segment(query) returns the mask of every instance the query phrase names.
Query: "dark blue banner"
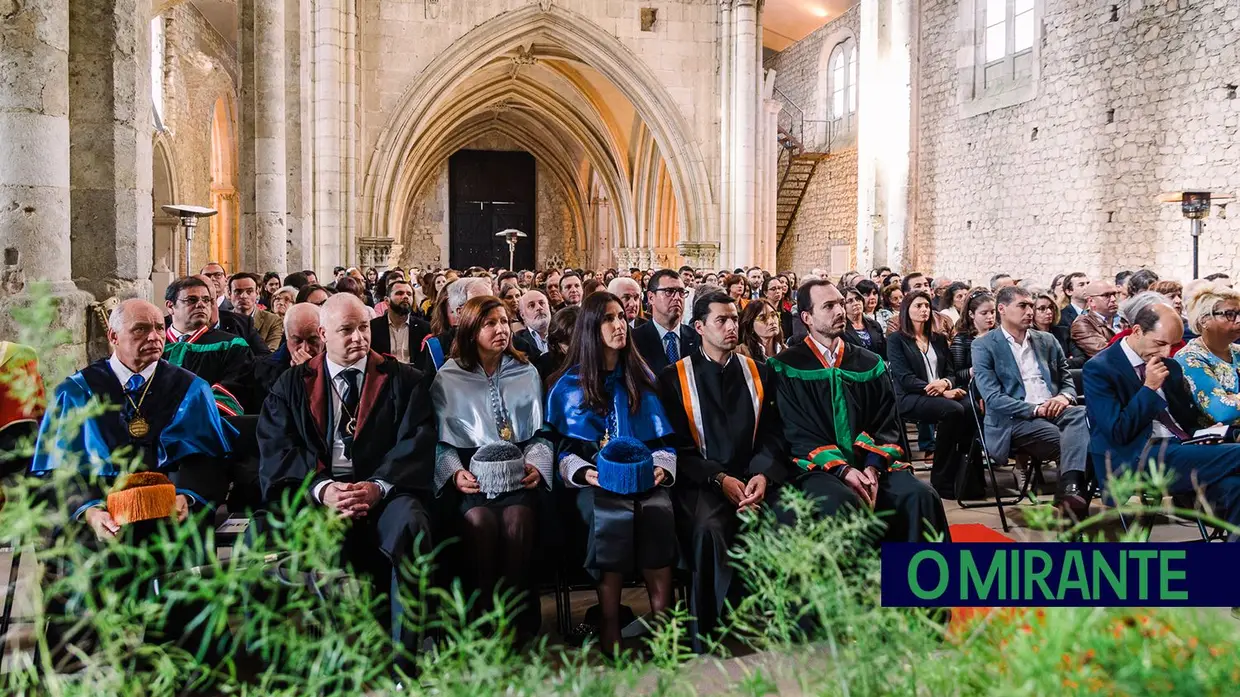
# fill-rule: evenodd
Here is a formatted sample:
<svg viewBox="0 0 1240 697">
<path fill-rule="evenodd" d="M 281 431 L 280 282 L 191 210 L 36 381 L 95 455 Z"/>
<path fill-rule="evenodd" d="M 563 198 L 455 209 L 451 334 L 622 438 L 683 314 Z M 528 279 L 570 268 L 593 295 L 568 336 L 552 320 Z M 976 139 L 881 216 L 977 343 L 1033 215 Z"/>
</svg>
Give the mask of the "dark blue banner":
<svg viewBox="0 0 1240 697">
<path fill-rule="evenodd" d="M 882 545 L 882 605 L 896 607 L 945 607 L 1165 606 L 1240 607 L 1240 547 L 1230 544 L 996 543 L 924 544 L 896 543 Z"/>
</svg>

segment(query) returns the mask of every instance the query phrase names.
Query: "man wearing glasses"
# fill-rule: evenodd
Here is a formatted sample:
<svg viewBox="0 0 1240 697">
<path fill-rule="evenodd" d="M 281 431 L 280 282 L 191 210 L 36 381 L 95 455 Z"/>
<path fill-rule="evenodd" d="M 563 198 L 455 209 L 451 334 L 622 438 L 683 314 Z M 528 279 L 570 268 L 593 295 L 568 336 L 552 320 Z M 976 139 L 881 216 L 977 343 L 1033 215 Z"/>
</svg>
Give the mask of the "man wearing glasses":
<svg viewBox="0 0 1240 697">
<path fill-rule="evenodd" d="M 1070 332 L 1072 342 L 1080 353 L 1089 359 L 1107 347 L 1117 332 L 1115 325 L 1119 293 L 1117 287 L 1107 281 L 1095 281 L 1088 285 L 1084 291 L 1088 310 L 1073 322 Z"/>
<path fill-rule="evenodd" d="M 167 330 L 163 356 L 169 363 L 185 369 L 204 379 L 212 388 L 217 406 L 223 416 L 242 414 L 245 407 L 255 410 L 261 403 L 261 395 L 251 399 L 254 354 L 245 340 L 225 331 L 213 328 L 211 322 L 214 297 L 206 282 L 199 277 L 180 278 L 168 286 L 165 294 L 166 306 L 172 312 Z"/>
<path fill-rule="evenodd" d="M 647 287 L 648 297 L 654 320 L 632 330 L 633 340 L 639 352 L 656 377 L 668 366 L 700 350 L 700 338 L 692 328 L 681 323 L 688 292 L 679 273 L 671 269 L 660 269 L 651 276 Z"/>
<path fill-rule="evenodd" d="M 207 278 L 210 284 L 212 293 L 216 299 L 216 304 L 219 309 L 231 312 L 234 308 L 230 299 L 227 286 L 228 276 L 222 265 L 216 262 L 210 262 L 202 268 L 201 274 Z"/>
</svg>

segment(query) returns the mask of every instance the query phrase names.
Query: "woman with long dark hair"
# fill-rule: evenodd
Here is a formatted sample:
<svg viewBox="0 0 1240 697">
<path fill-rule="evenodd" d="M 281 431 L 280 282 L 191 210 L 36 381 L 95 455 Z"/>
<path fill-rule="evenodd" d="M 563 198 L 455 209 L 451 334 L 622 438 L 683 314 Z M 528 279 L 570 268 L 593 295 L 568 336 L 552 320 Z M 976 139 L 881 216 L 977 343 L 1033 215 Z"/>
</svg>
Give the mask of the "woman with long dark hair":
<svg viewBox="0 0 1240 697">
<path fill-rule="evenodd" d="M 429 318 L 441 292 L 448 282 L 444 273 L 431 271 L 423 275 L 421 281 L 421 286 L 426 298 L 420 304 L 419 309 L 423 316 Z"/>
<path fill-rule="evenodd" d="M 967 390 L 972 376 L 971 343 L 996 327 L 996 308 L 993 296 L 988 291 L 979 288 L 973 291 L 966 299 L 960 316 L 956 324 L 950 344 L 950 350 L 954 366 L 954 381 L 956 386 Z"/>
<path fill-rule="evenodd" d="M 262 308 L 272 312 L 273 297 L 282 286 L 281 276 L 277 272 L 269 271 L 264 274 L 262 282 L 260 286 L 260 295 L 258 303 Z"/>
<path fill-rule="evenodd" d="M 550 443 L 540 433 L 543 427 L 542 385 L 538 373 L 526 357 L 513 348 L 506 305 L 491 295 L 471 299 L 460 309 L 457 335 L 450 357 L 436 374 L 431 388 L 439 435 L 434 482 L 435 492 L 441 495 L 449 485 L 459 496 L 460 528 L 470 585 L 480 592 L 479 602 L 487 608 L 501 579 L 516 590 L 528 592 L 518 624 L 524 635 L 537 631 L 536 595 L 529 593 L 531 560 L 537 535 L 538 487 L 551 488 L 553 452 Z"/>
<path fill-rule="evenodd" d="M 620 641 L 620 595 L 625 577 L 640 570 L 645 579 L 651 609 L 656 615 L 665 611 L 671 603 L 672 567 L 679 557 L 670 492 L 676 473 L 676 456 L 667 439 L 673 432 L 661 405 L 653 377 L 630 340 L 629 329 L 620 299 L 604 290 L 583 299 L 564 367 L 554 375 L 547 400 L 547 422 L 558 438 L 557 456 L 561 477 L 569 489 L 578 489 L 577 507 L 587 529 L 586 568 L 595 576 L 601 613 L 600 640 L 605 653 L 615 651 Z"/>
<path fill-rule="evenodd" d="M 782 331 L 779 313 L 773 305 L 763 297 L 748 304 L 740 313 L 737 352 L 748 356 L 762 365 L 768 358 L 776 356 L 786 348 L 786 338 Z"/>
<path fill-rule="evenodd" d="M 549 322 L 546 339 L 548 348 L 537 360 L 538 371 L 545 382 L 563 367 L 572 338 L 576 321 L 580 312 L 580 306 L 568 306 L 554 313 Z"/>
<path fill-rule="evenodd" d="M 954 385 L 954 367 L 945 337 L 935 330 L 930 294 L 922 289 L 907 294 L 900 305 L 899 330 L 888 335 L 888 358 L 897 398 L 897 407 L 902 418 L 912 421 L 938 423 L 930 483 L 943 498 L 955 499 L 958 485 L 964 484 L 962 475 L 972 443 L 974 429 L 965 398 L 966 392 Z"/>
</svg>

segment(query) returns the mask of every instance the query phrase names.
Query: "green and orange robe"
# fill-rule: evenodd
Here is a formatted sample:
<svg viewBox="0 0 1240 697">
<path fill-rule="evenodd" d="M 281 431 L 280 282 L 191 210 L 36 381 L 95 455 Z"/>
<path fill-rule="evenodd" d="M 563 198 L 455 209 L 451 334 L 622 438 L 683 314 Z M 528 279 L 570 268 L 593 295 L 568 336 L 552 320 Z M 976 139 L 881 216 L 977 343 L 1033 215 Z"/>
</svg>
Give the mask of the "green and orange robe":
<svg viewBox="0 0 1240 697">
<path fill-rule="evenodd" d="M 182 341 L 178 341 L 170 328 L 162 357 L 173 365 L 183 368 L 202 378 L 210 385 L 220 416 L 234 416 L 244 414 L 246 405 L 255 413 L 261 405 L 261 397 L 254 396 L 255 389 L 253 352 L 245 340 L 223 331 L 208 326 L 190 334 Z"/>
</svg>

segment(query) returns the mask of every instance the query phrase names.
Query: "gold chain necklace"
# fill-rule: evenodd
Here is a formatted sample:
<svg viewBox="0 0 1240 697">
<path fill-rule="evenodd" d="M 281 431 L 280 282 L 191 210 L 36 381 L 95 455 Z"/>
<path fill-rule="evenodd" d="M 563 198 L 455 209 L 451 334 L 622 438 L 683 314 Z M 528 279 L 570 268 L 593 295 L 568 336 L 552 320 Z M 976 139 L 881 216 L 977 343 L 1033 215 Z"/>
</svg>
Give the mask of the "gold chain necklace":
<svg viewBox="0 0 1240 697">
<path fill-rule="evenodd" d="M 133 409 L 133 417 L 128 421 L 127 430 L 131 437 L 141 439 L 150 433 L 150 428 L 149 424 L 141 414 L 140 409 L 145 400 L 155 376 L 154 371 L 149 379 L 146 380 L 141 394 L 138 401 L 135 403 L 132 397 L 126 389 L 125 393 L 126 397 Z"/>
</svg>

